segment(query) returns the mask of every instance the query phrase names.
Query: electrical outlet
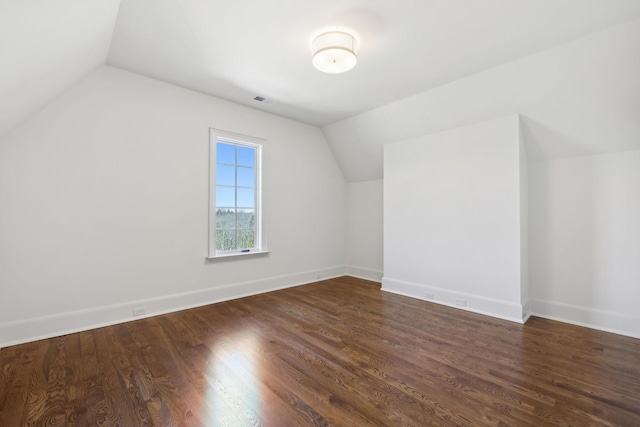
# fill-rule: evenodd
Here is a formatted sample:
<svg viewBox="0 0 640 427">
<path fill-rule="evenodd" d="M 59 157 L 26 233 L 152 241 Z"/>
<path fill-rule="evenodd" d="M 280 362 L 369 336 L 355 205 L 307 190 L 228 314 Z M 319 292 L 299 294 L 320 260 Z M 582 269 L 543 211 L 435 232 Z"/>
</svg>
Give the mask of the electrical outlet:
<svg viewBox="0 0 640 427">
<path fill-rule="evenodd" d="M 145 307 L 138 307 L 133 309 L 133 315 L 134 317 L 143 315 L 147 312 L 146 311 Z"/>
<path fill-rule="evenodd" d="M 428 299 L 429 299 L 433 300 L 434 298 L 434 294 L 431 292 L 426 292 L 425 294 L 425 298 Z"/>
<path fill-rule="evenodd" d="M 465 306 L 467 305 L 467 301 L 463 299 L 456 299 L 456 304 L 459 306 Z"/>
</svg>

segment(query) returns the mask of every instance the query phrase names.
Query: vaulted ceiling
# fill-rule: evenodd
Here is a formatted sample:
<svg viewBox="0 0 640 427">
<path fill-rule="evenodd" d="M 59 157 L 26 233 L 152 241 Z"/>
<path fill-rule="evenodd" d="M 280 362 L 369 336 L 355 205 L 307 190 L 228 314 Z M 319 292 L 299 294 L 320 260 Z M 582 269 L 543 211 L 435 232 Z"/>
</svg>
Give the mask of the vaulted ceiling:
<svg viewBox="0 0 640 427">
<path fill-rule="evenodd" d="M 22 121 L 98 67 L 106 62 L 120 1 L 114 0 L 0 0 L 0 138 Z"/>
<path fill-rule="evenodd" d="M 325 133 L 343 169 L 351 167 L 339 145 L 350 141 L 361 130 L 349 128 L 342 133 L 338 123 L 422 93 L 610 27 L 640 18 L 640 0 L 371 0 L 326 0 L 320 3 L 297 0 L 249 1 L 189 0 L 1 0 L 0 5 L 0 137 L 99 66 L 106 64 L 325 128 Z M 321 74 L 311 66 L 310 38 L 313 32 L 330 24 L 355 28 L 361 39 L 358 64 L 351 72 L 338 75 Z M 352 180 L 380 177 L 380 168 L 375 169 L 345 177 Z M 275 101 L 271 104 L 259 103 L 252 99 L 258 95 Z"/>
</svg>

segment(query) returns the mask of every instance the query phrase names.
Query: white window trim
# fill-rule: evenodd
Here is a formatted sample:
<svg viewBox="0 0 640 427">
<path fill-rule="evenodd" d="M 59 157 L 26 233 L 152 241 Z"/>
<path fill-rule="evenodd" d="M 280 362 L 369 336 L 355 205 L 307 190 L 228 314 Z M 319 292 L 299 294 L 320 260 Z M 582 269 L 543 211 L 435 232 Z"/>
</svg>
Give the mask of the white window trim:
<svg viewBox="0 0 640 427">
<path fill-rule="evenodd" d="M 251 256 L 268 254 L 266 240 L 263 192 L 264 152 L 264 143 L 268 140 L 264 139 L 210 128 L 209 155 L 209 219 L 208 254 L 207 259 L 221 259 L 242 256 Z M 256 197 L 255 201 L 257 230 L 256 235 L 256 249 L 245 252 L 240 250 L 219 252 L 216 249 L 216 162 L 216 150 L 218 141 L 251 145 L 261 147 L 256 152 L 256 187 L 255 191 Z"/>
</svg>

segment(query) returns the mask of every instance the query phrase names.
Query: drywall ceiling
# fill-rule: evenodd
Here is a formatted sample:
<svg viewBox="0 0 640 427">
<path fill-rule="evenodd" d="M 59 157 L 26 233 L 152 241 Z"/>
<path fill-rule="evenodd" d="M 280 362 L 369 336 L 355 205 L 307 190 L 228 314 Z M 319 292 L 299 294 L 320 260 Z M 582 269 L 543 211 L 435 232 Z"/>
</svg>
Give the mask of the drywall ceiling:
<svg viewBox="0 0 640 427">
<path fill-rule="evenodd" d="M 122 0 L 107 64 L 319 126 L 341 120 L 480 71 L 536 52 L 600 29 L 640 16 L 640 0 L 405 0 L 325 0 L 321 2 L 304 2 L 300 0 L 249 1 L 191 0 Z M 358 64 L 352 71 L 339 75 L 326 75 L 311 66 L 310 38 L 316 30 L 331 25 L 351 27 L 358 31 L 361 41 Z M 275 104 L 265 105 L 252 100 L 257 95 L 274 100 Z"/>
<path fill-rule="evenodd" d="M 105 63 L 112 36 L 120 0 L 0 0 L 0 138 L 19 123 L 95 69 Z"/>
<path fill-rule="evenodd" d="M 532 161 L 602 154 L 610 152 L 640 149 L 640 18 L 580 38 L 543 51 L 463 78 L 324 127 L 323 132 L 347 181 L 365 181 L 383 178 L 383 149 L 386 144 L 516 113 L 521 114 L 521 129 L 528 157 Z"/>
<path fill-rule="evenodd" d="M 348 181 L 381 178 L 381 144 L 420 132 L 437 130 L 447 125 L 460 125 L 461 120 L 434 122 L 439 115 L 414 114 L 409 108 L 424 112 L 423 104 L 402 103 L 464 79 L 640 17 L 640 0 L 368 0 L 326 0 L 322 2 L 304 2 L 300 0 L 247 1 L 195 0 L 0 0 L 0 137 L 101 64 L 106 64 L 321 127 Z M 338 75 L 323 74 L 311 66 L 310 38 L 318 29 L 333 25 L 355 28 L 361 40 L 358 65 L 351 72 Z M 463 122 L 491 118 L 508 108 L 476 104 L 475 108 L 492 114 L 470 114 Z M 536 136 L 554 134 L 534 118 L 529 133 Z M 253 101 L 256 95 L 275 101 L 270 104 Z M 433 113 L 439 107 L 423 98 Z M 401 125 L 390 130 L 389 123 Z"/>
</svg>

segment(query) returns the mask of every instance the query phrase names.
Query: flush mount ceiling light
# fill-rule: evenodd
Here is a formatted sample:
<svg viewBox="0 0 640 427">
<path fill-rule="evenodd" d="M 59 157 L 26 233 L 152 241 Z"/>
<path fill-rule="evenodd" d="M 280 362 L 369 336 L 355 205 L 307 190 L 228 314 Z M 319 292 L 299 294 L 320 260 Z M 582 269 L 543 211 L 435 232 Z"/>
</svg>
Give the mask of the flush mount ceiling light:
<svg viewBox="0 0 640 427">
<path fill-rule="evenodd" d="M 326 73 L 335 74 L 346 72 L 354 67 L 357 61 L 356 51 L 358 42 L 353 35 L 345 31 L 340 31 L 336 30 L 323 32 L 314 38 L 311 44 L 313 55 L 312 63 L 318 70 Z"/>
</svg>

